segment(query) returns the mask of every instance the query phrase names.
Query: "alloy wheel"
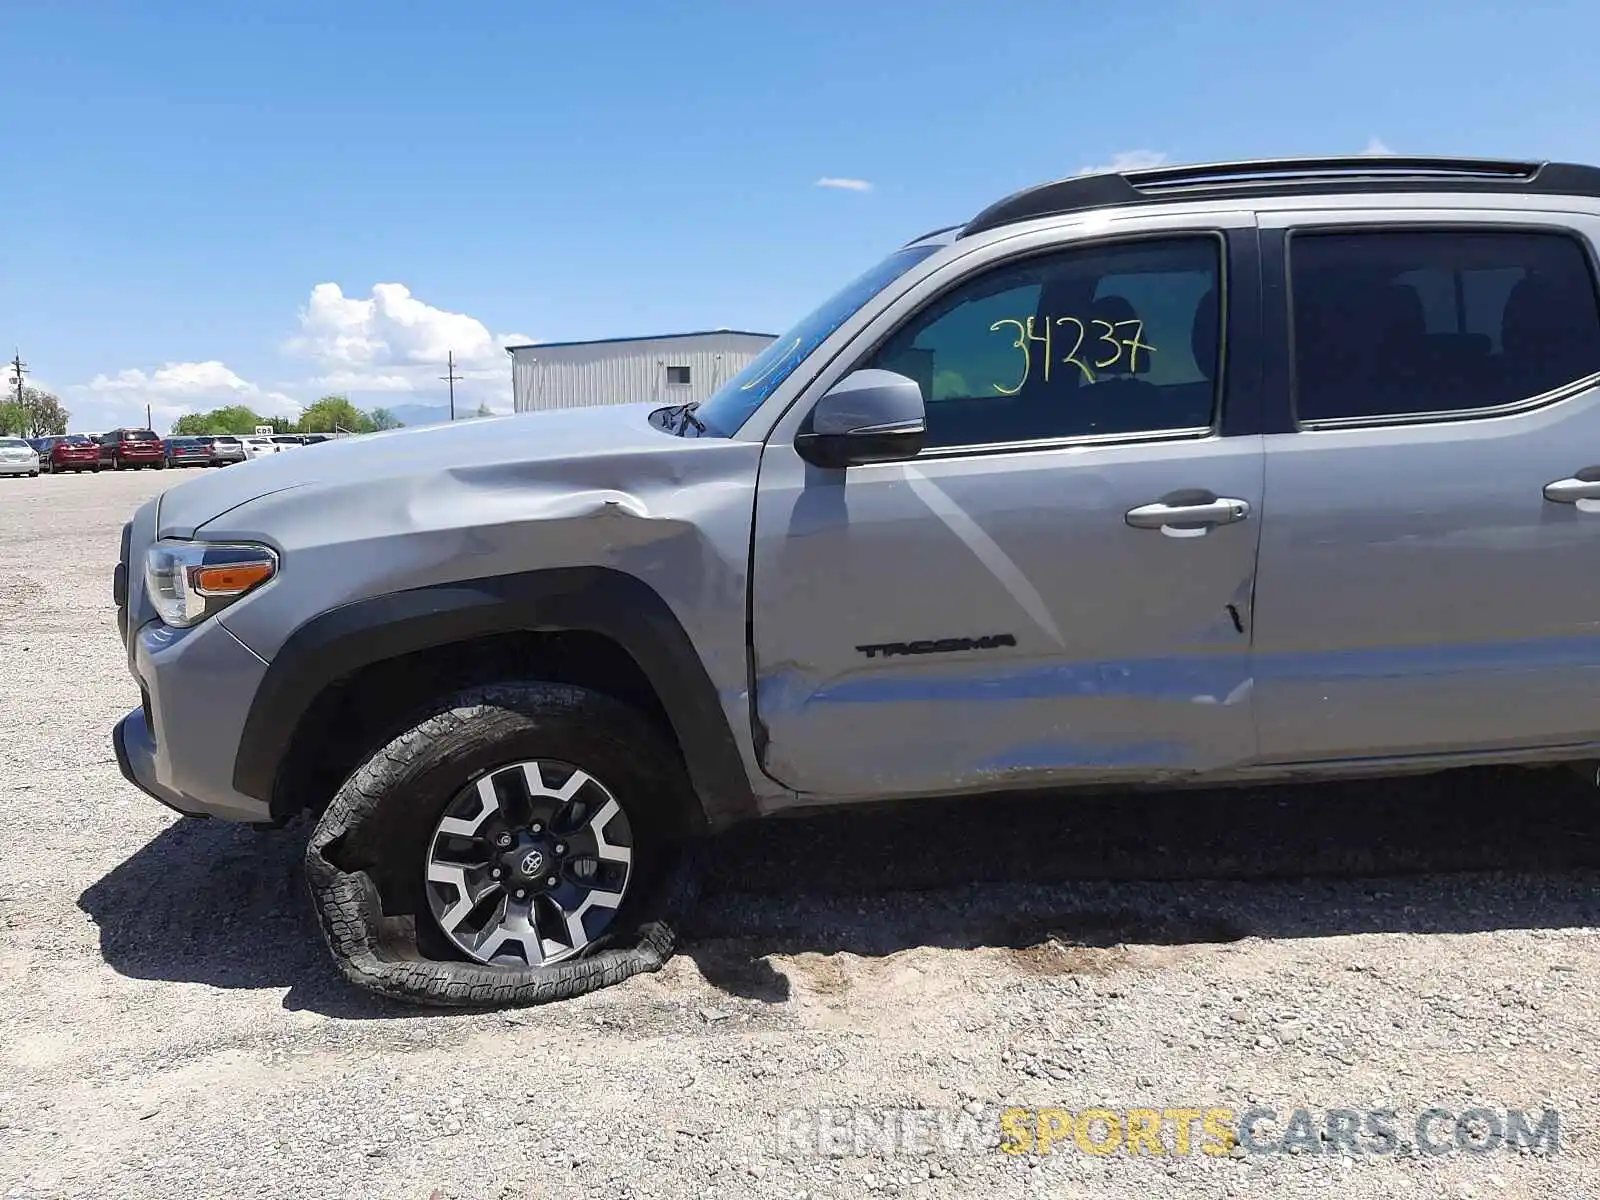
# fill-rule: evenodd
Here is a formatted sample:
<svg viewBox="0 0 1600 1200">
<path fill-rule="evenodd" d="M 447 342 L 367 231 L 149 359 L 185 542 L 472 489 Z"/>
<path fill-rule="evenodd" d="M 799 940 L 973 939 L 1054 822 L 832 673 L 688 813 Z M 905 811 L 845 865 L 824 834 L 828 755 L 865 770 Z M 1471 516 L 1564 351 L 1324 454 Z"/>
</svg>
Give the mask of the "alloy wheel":
<svg viewBox="0 0 1600 1200">
<path fill-rule="evenodd" d="M 542 966 L 578 956 L 607 930 L 625 898 L 633 870 L 633 834 L 626 814 L 612 793 L 592 775 L 570 764 L 544 759 L 515 762 L 489 772 L 458 793 L 447 806 L 430 839 L 424 870 L 429 907 L 442 932 L 469 958 L 484 964 Z"/>
</svg>

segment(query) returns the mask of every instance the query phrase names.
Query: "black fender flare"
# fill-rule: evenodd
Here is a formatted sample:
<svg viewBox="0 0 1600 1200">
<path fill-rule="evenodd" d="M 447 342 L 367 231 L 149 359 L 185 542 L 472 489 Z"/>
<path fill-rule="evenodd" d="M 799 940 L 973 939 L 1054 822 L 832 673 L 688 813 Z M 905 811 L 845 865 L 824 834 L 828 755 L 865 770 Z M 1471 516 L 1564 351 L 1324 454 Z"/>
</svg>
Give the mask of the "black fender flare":
<svg viewBox="0 0 1600 1200">
<path fill-rule="evenodd" d="M 749 777 L 713 684 L 689 636 L 661 596 L 641 579 L 609 567 L 547 569 L 431 585 L 371 597 L 328 610 L 297 627 L 274 656 L 249 708 L 235 760 L 232 783 L 241 794 L 271 803 L 279 771 L 303 717 L 329 686 L 365 667 L 413 652 L 500 633 L 580 630 L 610 638 L 632 657 L 662 701 L 709 829 L 720 829 L 755 814 L 756 805 Z"/>
</svg>

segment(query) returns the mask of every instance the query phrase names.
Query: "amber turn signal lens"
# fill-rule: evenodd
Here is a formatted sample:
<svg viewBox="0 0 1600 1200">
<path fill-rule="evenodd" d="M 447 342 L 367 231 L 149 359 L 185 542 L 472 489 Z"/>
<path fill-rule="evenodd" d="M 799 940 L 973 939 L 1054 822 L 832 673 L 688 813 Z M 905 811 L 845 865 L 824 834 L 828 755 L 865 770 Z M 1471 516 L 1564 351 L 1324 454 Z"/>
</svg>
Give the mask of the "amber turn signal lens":
<svg viewBox="0 0 1600 1200">
<path fill-rule="evenodd" d="M 238 595 L 271 578 L 274 570 L 273 564 L 266 562 L 205 566 L 194 568 L 191 575 L 192 586 L 199 595 L 222 596 Z"/>
</svg>

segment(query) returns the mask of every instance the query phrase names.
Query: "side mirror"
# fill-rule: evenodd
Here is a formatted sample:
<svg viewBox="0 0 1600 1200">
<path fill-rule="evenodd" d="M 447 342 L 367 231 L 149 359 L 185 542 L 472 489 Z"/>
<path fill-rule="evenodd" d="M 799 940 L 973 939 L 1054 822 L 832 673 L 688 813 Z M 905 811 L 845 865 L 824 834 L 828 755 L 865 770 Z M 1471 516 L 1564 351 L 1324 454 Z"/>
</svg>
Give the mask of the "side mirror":
<svg viewBox="0 0 1600 1200">
<path fill-rule="evenodd" d="M 910 378 L 887 370 L 865 369 L 852 372 L 833 386 L 817 403 L 805 425 L 795 438 L 795 450 L 805 461 L 819 467 L 837 469 L 860 464 L 905 460 L 917 456 L 926 441 L 925 407 L 920 386 Z"/>
</svg>

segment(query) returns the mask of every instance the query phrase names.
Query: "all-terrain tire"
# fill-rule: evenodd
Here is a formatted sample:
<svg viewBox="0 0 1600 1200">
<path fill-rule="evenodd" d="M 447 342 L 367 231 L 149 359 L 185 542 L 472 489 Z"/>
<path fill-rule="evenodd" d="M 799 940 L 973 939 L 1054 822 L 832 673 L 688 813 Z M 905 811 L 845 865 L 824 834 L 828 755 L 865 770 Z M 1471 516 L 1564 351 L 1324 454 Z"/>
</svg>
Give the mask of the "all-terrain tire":
<svg viewBox="0 0 1600 1200">
<path fill-rule="evenodd" d="M 660 968 L 676 949 L 678 930 L 699 896 L 693 846 L 682 837 L 693 800 L 682 760 L 654 722 L 609 696 L 566 684 L 527 682 L 473 686 L 439 702 L 377 751 L 347 779 L 315 824 L 306 852 L 305 872 L 323 934 L 343 975 L 358 986 L 395 999 L 434 1006 L 497 1007 L 530 1005 L 571 998 Z M 440 930 L 427 903 L 424 876 L 428 840 L 447 804 L 470 781 L 502 764 L 541 757 L 564 760 L 603 780 L 624 810 L 634 832 L 635 870 L 612 926 L 581 956 L 541 966 L 483 964 L 465 959 Z"/>
</svg>

